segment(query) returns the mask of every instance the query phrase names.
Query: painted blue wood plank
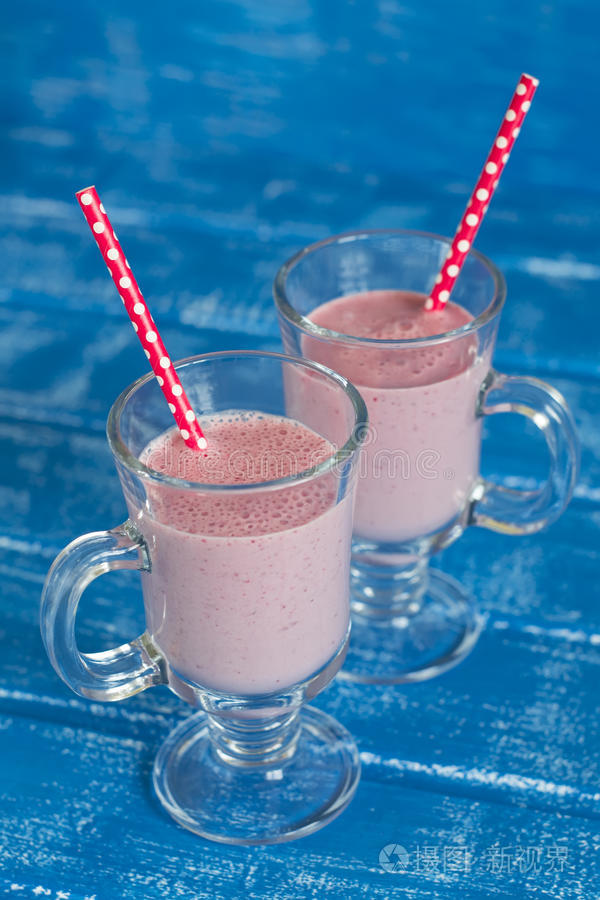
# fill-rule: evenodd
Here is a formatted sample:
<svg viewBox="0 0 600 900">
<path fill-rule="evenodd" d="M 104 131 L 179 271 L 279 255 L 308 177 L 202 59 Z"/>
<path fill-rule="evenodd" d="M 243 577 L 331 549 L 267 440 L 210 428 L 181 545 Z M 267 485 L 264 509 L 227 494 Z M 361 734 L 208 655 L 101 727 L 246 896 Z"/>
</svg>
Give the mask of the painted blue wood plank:
<svg viewBox="0 0 600 900">
<path fill-rule="evenodd" d="M 18 50 L 7 97 L 6 166 L 0 177 L 10 225 L 1 248 L 7 264 L 5 297 L 19 303 L 34 295 L 85 308 L 112 304 L 113 296 L 71 196 L 86 179 L 98 180 L 146 291 L 158 305 L 172 307 L 183 322 L 216 320 L 224 310 L 271 337 L 276 331 L 270 300 L 270 279 L 278 263 L 304 243 L 350 227 L 415 227 L 452 232 L 517 72 L 527 60 L 542 78 L 542 89 L 477 243 L 507 271 L 511 298 L 501 339 L 514 351 L 557 359 L 573 355 L 598 372 L 593 330 L 587 327 L 600 274 L 596 257 L 598 224 L 593 119 L 585 114 L 599 96 L 582 15 L 575 6 L 531 4 L 518 42 L 510 15 L 523 12 L 515 1 L 478 12 L 462 4 L 450 14 L 439 3 L 432 16 L 410 5 L 361 3 L 331 19 L 303 3 L 286 4 L 285 12 L 264 17 L 264 4 L 206 4 L 202 16 L 182 4 L 168 34 L 159 36 L 139 15 L 139 4 L 133 4 L 127 16 L 109 6 L 96 16 L 81 47 L 72 37 L 90 12 L 85 5 L 73 20 L 49 19 L 37 2 L 23 5 L 10 23 Z M 494 66 L 481 66 L 480 49 L 464 34 L 464 52 L 446 57 L 433 49 L 443 36 L 455 49 L 470 15 L 500 48 Z M 451 74 L 454 93 L 438 88 Z M 216 311 L 215 292 L 222 294 Z"/>
<path fill-rule="evenodd" d="M 389 186 L 390 196 L 400 195 L 403 200 L 392 207 L 373 198 L 365 198 L 368 216 L 348 212 L 324 227 L 309 219 L 296 225 L 285 221 L 275 225 L 272 212 L 250 214 L 243 225 L 235 214 L 223 212 L 223 224 L 202 223 L 207 211 L 189 208 L 182 199 L 174 216 L 171 205 L 151 203 L 128 209 L 125 200 L 107 205 L 145 293 L 150 298 L 158 321 L 173 319 L 186 328 L 214 327 L 226 332 L 233 329 L 272 338 L 277 337 L 277 324 L 271 298 L 271 281 L 279 265 L 302 245 L 339 231 L 363 227 L 402 227 L 451 232 L 466 202 L 468 189 L 446 197 L 447 210 L 442 216 L 431 190 L 409 197 L 416 187 L 400 184 Z M 510 351 L 525 361 L 531 355 L 567 365 L 571 356 L 591 373 L 599 374 L 593 336 L 588 327 L 590 316 L 596 316 L 594 298 L 600 276 L 594 248 L 584 249 L 590 235 L 597 232 L 597 220 L 584 216 L 583 226 L 559 228 L 560 222 L 569 220 L 568 208 L 555 208 L 541 196 L 530 214 L 523 213 L 516 190 L 504 209 L 492 208 L 478 247 L 491 255 L 506 274 L 509 292 L 499 339 L 499 352 Z M 90 315 L 99 311 L 122 316 L 114 288 L 102 268 L 96 250 L 71 196 L 72 185 L 59 201 L 36 198 L 6 198 L 10 217 L 17 220 L 7 235 L 0 232 L 0 247 L 7 260 L 5 302 L 84 310 Z M 557 226 L 550 233 L 562 239 L 553 247 L 553 239 L 530 237 L 540 204 Z M 356 196 L 356 183 L 341 186 L 333 199 L 336 211 L 343 207 L 345 196 Z M 294 188 L 306 201 L 305 220 L 313 209 L 301 187 L 313 174 L 298 172 Z M 420 201 L 425 214 L 414 215 Z M 570 194 L 567 202 L 580 205 Z M 268 179 L 259 191 L 268 190 Z"/>
<path fill-rule="evenodd" d="M 0 351 L 6 362 L 0 381 L 0 415 L 13 419 L 55 422 L 64 426 L 80 426 L 103 433 L 108 412 L 113 401 L 129 383 L 146 373 L 146 361 L 121 306 L 119 318 L 98 316 L 85 312 L 17 310 L 0 306 Z M 280 349 L 279 341 L 207 329 L 182 330 L 168 326 L 160 329 L 174 359 L 199 353 L 231 349 Z"/>
<path fill-rule="evenodd" d="M 78 163 L 92 169 L 97 155 L 113 153 L 115 175 L 139 177 L 139 170 L 165 192 L 179 176 L 184 185 L 192 173 L 201 178 L 198 160 L 268 147 L 270 154 L 293 153 L 315 160 L 419 172 L 430 167 L 453 174 L 478 159 L 477 142 L 489 140 L 489 113 L 505 99 L 507 81 L 527 63 L 542 77 L 546 92 L 536 121 L 529 127 L 528 145 L 542 154 L 543 166 L 524 156 L 512 176 L 529 183 L 575 186 L 581 184 L 581 168 L 594 169 L 594 152 L 587 142 L 570 140 L 574 129 L 581 126 L 588 102 L 599 96 L 597 83 L 586 78 L 593 70 L 593 46 L 586 3 L 548 7 L 538 1 L 524 8 L 515 0 L 476 9 L 464 1 L 449 9 L 438 3 L 424 11 L 414 3 L 373 5 L 364 0 L 338 10 L 296 0 L 275 12 L 266 4 L 206 2 L 201 13 L 180 0 L 173 5 L 173 17 L 159 31 L 138 0 L 124 11 L 114 1 L 93 14 L 88 2 L 66 17 L 54 16 L 40 1 L 30 0 L 13 11 L 6 35 L 19 38 L 12 51 L 14 91 L 6 103 L 17 128 L 13 140 L 17 146 L 43 145 L 56 167 L 59 160 L 67 171 Z M 472 100 L 462 109 L 463 127 L 440 146 L 456 116 L 447 96 L 450 84 L 458 96 Z M 43 178 L 43 168 L 25 174 L 27 155 L 18 159 L 22 179 L 30 183 Z M 564 74 L 581 84 L 574 96 Z M 18 130 L 44 124 L 50 133 Z M 185 137 L 196 152 L 182 152 L 180 142 Z M 593 123 L 583 122 L 584 133 L 593 134 Z"/>
<path fill-rule="evenodd" d="M 0 777 L 0 859 L 10 864 L 12 883 L 61 891 L 100 898 L 177 897 L 220 898 L 243 895 L 251 900 L 305 898 L 390 897 L 425 898 L 462 896 L 470 898 L 512 897 L 528 893 L 580 900 L 591 895 L 598 876 L 598 831 L 588 819 L 500 806 L 486 802 L 364 780 L 346 813 L 322 831 L 299 842 L 266 848 L 227 848 L 203 841 L 168 821 L 151 794 L 148 779 L 157 739 L 132 740 L 61 727 L 19 717 L 2 719 L 2 734 L 6 740 L 4 758 L 14 774 L 12 781 Z M 406 873 L 392 873 L 381 868 L 380 853 L 388 844 L 400 844 L 410 855 Z M 526 848 L 539 850 L 539 871 L 520 869 L 515 855 Z M 559 846 L 565 855 L 562 873 L 551 859 Z M 504 849 L 503 869 L 493 870 L 494 851 Z M 465 870 L 464 853 L 468 852 L 470 872 Z M 437 850 L 437 868 L 432 850 Z"/>
</svg>

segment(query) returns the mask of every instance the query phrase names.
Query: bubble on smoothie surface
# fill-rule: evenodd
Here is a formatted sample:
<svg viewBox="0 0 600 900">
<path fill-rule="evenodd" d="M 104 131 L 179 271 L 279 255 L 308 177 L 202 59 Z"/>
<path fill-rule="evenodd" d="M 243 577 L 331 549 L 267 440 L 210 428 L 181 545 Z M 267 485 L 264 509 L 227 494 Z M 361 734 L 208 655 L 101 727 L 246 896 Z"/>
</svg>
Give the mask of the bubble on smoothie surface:
<svg viewBox="0 0 600 900">
<path fill-rule="evenodd" d="M 240 411 L 230 411 L 222 414 L 202 417 L 202 427 L 208 443 L 208 450 L 201 454 L 186 447 L 177 429 L 170 429 L 150 443 L 140 455 L 141 462 L 157 472 L 187 481 L 208 485 L 248 485 L 285 478 L 299 474 L 330 458 L 336 450 L 329 441 L 295 420 L 271 415 Z M 181 531 L 210 536 L 241 536 L 266 534 L 300 526 L 333 506 L 336 498 L 336 483 L 333 473 L 305 482 L 258 492 L 236 492 L 183 489 L 154 483 L 147 489 L 153 517 Z"/>
</svg>

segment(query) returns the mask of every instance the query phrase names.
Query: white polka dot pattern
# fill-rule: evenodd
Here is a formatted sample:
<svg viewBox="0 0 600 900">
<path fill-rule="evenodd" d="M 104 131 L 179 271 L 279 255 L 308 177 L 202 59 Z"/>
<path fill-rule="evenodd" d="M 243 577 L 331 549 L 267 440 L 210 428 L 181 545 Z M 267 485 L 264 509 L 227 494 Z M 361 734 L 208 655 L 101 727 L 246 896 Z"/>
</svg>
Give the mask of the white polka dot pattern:
<svg viewBox="0 0 600 900">
<path fill-rule="evenodd" d="M 117 244 L 117 238 L 94 186 L 92 186 L 76 193 L 77 199 L 119 293 L 161 389 L 187 446 L 195 450 L 206 449 L 207 443 L 197 419 L 169 357 L 147 306 L 123 252 Z"/>
<path fill-rule="evenodd" d="M 472 245 L 504 167 L 507 161 L 523 121 L 530 107 L 532 98 L 539 84 L 538 79 L 524 73 L 520 79 L 471 196 L 444 263 L 425 304 L 425 309 L 432 310 L 443 308 L 449 297 L 469 250 Z"/>
</svg>

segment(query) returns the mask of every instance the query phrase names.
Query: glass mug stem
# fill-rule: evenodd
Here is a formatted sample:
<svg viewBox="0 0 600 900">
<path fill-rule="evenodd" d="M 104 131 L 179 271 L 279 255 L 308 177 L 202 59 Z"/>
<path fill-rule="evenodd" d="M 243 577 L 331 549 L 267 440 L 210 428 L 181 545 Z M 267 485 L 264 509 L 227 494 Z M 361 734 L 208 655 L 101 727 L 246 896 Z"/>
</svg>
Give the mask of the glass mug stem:
<svg viewBox="0 0 600 900">
<path fill-rule="evenodd" d="M 294 711 L 266 718 L 231 718 L 208 715 L 209 734 L 214 750 L 222 761 L 230 765 L 245 767 L 256 766 L 271 768 L 281 765 L 294 754 L 300 733 L 299 709 Z"/>
<path fill-rule="evenodd" d="M 386 619 L 400 617 L 412 617 L 421 610 L 428 582 L 428 556 L 406 554 L 399 556 L 395 565 L 382 566 L 377 558 L 355 550 L 351 566 L 352 588 L 352 609 L 355 614 L 374 619 Z"/>
</svg>

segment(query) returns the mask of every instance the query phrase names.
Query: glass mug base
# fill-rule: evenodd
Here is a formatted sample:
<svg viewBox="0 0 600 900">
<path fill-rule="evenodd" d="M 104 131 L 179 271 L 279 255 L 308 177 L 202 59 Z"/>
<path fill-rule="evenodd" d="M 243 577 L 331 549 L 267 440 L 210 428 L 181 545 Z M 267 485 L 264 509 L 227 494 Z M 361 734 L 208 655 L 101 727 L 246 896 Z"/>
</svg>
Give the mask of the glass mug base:
<svg viewBox="0 0 600 900">
<path fill-rule="evenodd" d="M 235 845 L 278 843 L 302 837 L 322 828 L 345 809 L 355 793 L 360 775 L 360 763 L 357 747 L 349 733 L 334 718 L 310 706 L 296 713 L 289 727 L 294 730 L 290 754 L 282 753 L 279 765 L 242 762 L 222 755 L 211 733 L 211 716 L 201 712 L 189 718 L 172 731 L 160 749 L 154 765 L 153 782 L 156 793 L 164 809 L 179 825 L 210 840 Z"/>
<path fill-rule="evenodd" d="M 422 681 L 436 676 L 457 664 L 468 655 L 476 643 L 484 623 L 484 618 L 479 612 L 473 598 L 451 577 L 437 570 L 430 570 L 423 578 L 425 590 L 413 604 L 407 604 L 403 610 L 377 608 L 362 602 L 354 590 L 352 600 L 352 624 L 350 644 L 345 663 L 338 677 L 350 681 L 375 684 L 391 684 Z"/>
</svg>

